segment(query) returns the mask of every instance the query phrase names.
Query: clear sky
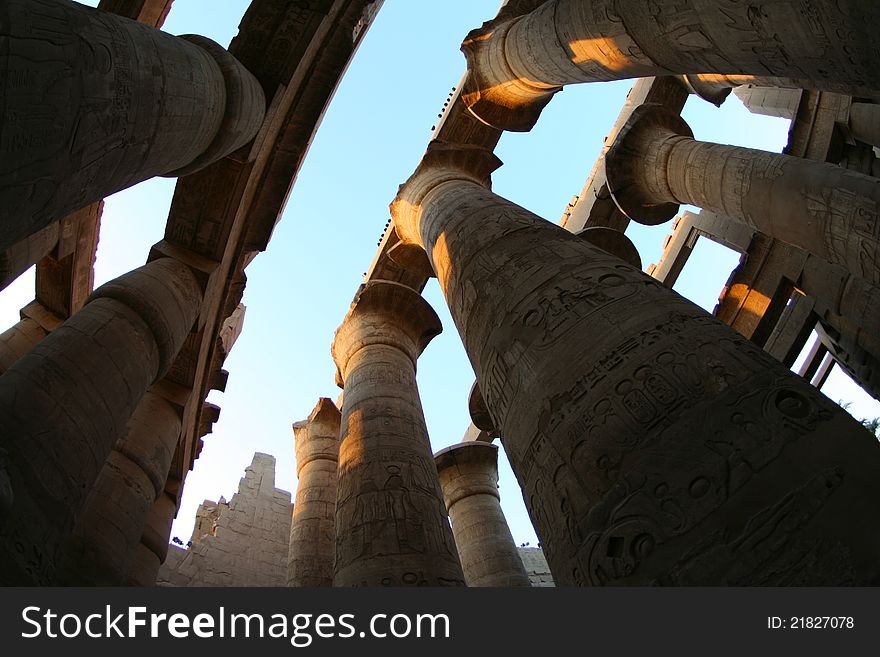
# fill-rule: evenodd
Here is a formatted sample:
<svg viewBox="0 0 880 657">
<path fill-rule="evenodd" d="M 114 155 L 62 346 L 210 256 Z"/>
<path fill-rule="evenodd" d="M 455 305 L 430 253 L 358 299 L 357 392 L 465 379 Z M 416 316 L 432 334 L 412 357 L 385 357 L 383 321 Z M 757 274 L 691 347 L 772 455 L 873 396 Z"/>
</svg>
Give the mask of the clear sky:
<svg viewBox="0 0 880 657">
<path fill-rule="evenodd" d="M 448 0 L 441 4 L 409 0 L 386 0 L 327 112 L 268 249 L 247 270 L 245 329 L 224 366 L 231 373 L 226 393 L 213 392 L 208 399 L 222 408 L 220 418 L 186 482 L 183 503 L 171 534 L 186 541 L 191 534 L 195 509 L 205 499 L 230 498 L 256 450 L 277 457 L 277 487 L 295 492 L 292 422 L 306 419 L 320 396 L 337 397 L 330 343 L 374 254 L 397 189 L 416 167 L 445 100 L 466 67 L 458 46 L 468 31 L 495 15 L 500 0 Z M 531 133 L 505 133 L 496 152 L 506 164 L 493 175 L 493 191 L 556 223 L 573 195 L 579 194 L 631 85 L 631 81 L 571 86 L 555 97 Z M 433 451 L 459 442 L 468 424 L 467 397 L 474 376 L 435 280 L 424 291 L 446 327 L 419 359 L 418 379 Z M 155 178 L 108 198 L 105 208 L 96 269 L 97 286 L 145 262 L 150 245 L 161 239 L 175 181 Z M 750 114 L 734 95 L 720 109 L 692 96 L 683 113 L 698 139 L 780 151 L 785 144 L 789 121 Z M 200 33 L 228 46 L 248 0 L 175 0 L 164 29 L 172 34 Z M 739 255 L 702 238 L 675 289 L 711 311 Z M 502 453 L 500 487 L 502 502 L 516 543 L 537 543 L 516 482 Z M 833 399 L 854 402 L 850 409 L 858 418 L 880 416 L 880 406 L 836 369 L 824 390 Z M 18 309 L 33 299 L 33 270 L 0 294 L 0 327 L 17 322 Z M 657 261 L 672 224 L 646 228 L 635 224 L 626 232 L 638 246 L 644 265 Z"/>
</svg>

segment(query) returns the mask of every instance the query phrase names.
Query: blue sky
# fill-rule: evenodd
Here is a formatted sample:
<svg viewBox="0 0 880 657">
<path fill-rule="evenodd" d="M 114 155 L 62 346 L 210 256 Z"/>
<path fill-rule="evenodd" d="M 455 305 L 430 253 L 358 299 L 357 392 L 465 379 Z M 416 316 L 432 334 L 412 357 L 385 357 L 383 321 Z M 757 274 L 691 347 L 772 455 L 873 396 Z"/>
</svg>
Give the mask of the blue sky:
<svg viewBox="0 0 880 657">
<path fill-rule="evenodd" d="M 447 0 L 443 5 L 409 0 L 386 0 L 327 112 L 268 249 L 248 269 L 245 330 L 225 364 L 230 376 L 226 393 L 213 392 L 208 399 L 222 408 L 220 418 L 186 482 L 183 503 L 171 535 L 188 540 L 196 508 L 205 499 L 231 498 L 255 451 L 270 453 L 278 458 L 276 486 L 295 492 L 292 422 L 306 418 L 320 396 L 338 397 L 329 346 L 373 255 L 389 214 L 387 205 L 421 158 L 442 105 L 466 68 L 458 45 L 468 31 L 495 15 L 500 0 Z M 531 133 L 505 133 L 496 152 L 505 164 L 493 176 L 493 191 L 550 220 L 558 221 L 572 196 L 579 194 L 631 85 L 631 81 L 572 86 L 557 94 Z M 418 382 L 434 451 L 459 442 L 468 424 L 467 397 L 474 376 L 435 280 L 424 293 L 443 321 L 444 332 L 431 343 L 419 362 Z M 162 237 L 175 180 L 152 179 L 107 199 L 95 271 L 98 285 L 144 263 L 150 245 Z M 753 115 L 732 95 L 720 110 L 692 96 L 683 113 L 698 139 L 780 151 L 786 140 L 788 121 Z M 200 33 L 228 46 L 248 0 L 215 0 L 207 12 L 205 0 L 175 0 L 164 29 L 172 34 Z M 701 239 L 675 290 L 710 310 L 739 255 Z M 502 454 L 500 492 L 515 541 L 537 543 L 516 482 Z M 824 391 L 834 400 L 854 401 L 851 411 L 858 417 L 880 416 L 880 406 L 836 369 Z M 18 309 L 34 298 L 32 270 L 0 295 L 0 326 L 17 322 Z M 627 232 L 639 248 L 644 265 L 657 261 L 672 224 L 651 227 L 633 225 Z"/>
</svg>

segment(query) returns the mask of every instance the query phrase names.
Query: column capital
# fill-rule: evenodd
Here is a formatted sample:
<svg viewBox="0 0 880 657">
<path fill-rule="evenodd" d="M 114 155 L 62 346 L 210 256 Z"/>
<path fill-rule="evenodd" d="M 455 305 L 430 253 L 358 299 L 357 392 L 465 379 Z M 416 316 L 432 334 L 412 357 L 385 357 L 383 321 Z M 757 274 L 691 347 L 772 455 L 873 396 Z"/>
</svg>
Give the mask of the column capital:
<svg viewBox="0 0 880 657">
<path fill-rule="evenodd" d="M 299 477 L 303 467 L 310 462 L 321 459 L 336 462 L 338 458 L 340 437 L 339 432 L 341 417 L 340 411 L 330 398 L 320 398 L 308 418 L 292 425 L 295 442 L 297 477 Z"/>
<path fill-rule="evenodd" d="M 508 59 L 505 47 L 508 33 L 514 25 L 525 17 L 521 16 L 510 20 L 499 18 L 489 21 L 468 33 L 461 45 L 468 67 L 468 74 L 462 89 L 461 96 L 470 113 L 481 122 L 497 129 L 521 132 L 527 132 L 533 128 L 544 108 L 562 87 L 523 79 L 514 69 Z"/>
<path fill-rule="evenodd" d="M 435 311 L 418 292 L 407 286 L 390 281 L 374 280 L 361 285 L 342 324 L 336 331 L 331 352 L 343 381 L 346 377 L 346 369 L 351 356 L 364 347 L 372 345 L 386 345 L 394 347 L 406 353 L 415 365 L 418 357 L 430 341 L 442 331 L 442 325 Z"/>
<path fill-rule="evenodd" d="M 437 452 L 434 457 L 447 510 L 451 508 L 454 504 L 464 498 L 481 494 L 490 495 L 499 499 L 497 484 L 498 478 L 497 460 L 498 456 L 498 447 L 490 443 L 474 441 L 453 445 Z"/>
<path fill-rule="evenodd" d="M 681 116 L 659 104 L 647 103 L 635 108 L 605 157 L 605 166 L 608 189 L 618 208 L 626 215 L 644 225 L 658 225 L 671 219 L 678 213 L 679 205 L 674 202 L 658 203 L 644 194 L 645 186 L 639 173 L 645 168 L 646 153 L 650 153 L 654 159 L 649 168 L 658 175 L 663 176 L 666 168 L 659 161 L 666 157 L 655 144 L 649 147 L 646 143 L 676 137 L 693 138 L 693 132 Z"/>
<path fill-rule="evenodd" d="M 591 226 L 574 233 L 589 243 L 618 258 L 638 269 L 642 270 L 642 263 L 640 255 L 634 244 L 622 231 L 603 226 Z"/>
<path fill-rule="evenodd" d="M 501 160 L 486 148 L 471 145 L 457 144 L 434 140 L 429 145 L 419 165 L 407 181 L 399 187 L 397 195 L 390 205 L 390 209 L 394 222 L 394 229 L 403 243 L 423 245 L 419 230 L 419 223 L 422 203 L 429 193 L 444 183 L 459 180 L 468 181 L 490 188 L 490 174 L 502 165 Z"/>
</svg>

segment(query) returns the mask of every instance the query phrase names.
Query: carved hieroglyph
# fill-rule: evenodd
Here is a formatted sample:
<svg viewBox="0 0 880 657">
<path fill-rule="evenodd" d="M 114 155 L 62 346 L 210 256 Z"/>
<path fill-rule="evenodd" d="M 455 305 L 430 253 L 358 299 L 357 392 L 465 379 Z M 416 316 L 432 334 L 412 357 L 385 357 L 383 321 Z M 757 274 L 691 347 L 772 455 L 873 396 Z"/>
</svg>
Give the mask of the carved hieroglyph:
<svg viewBox="0 0 880 657">
<path fill-rule="evenodd" d="M 566 84 L 674 74 L 737 74 L 798 79 L 816 88 L 858 95 L 866 89 L 880 90 L 880 69 L 875 65 L 878 54 L 876 36 L 880 28 L 880 10 L 875 2 L 817 0 L 807 3 L 786 0 L 750 2 L 733 0 L 550 0 L 523 17 L 489 22 L 469 34 L 462 46 L 468 60 L 470 74 L 462 96 L 476 117 L 499 129 L 529 130 L 552 95 Z"/>
<path fill-rule="evenodd" d="M 450 518 L 457 548 L 467 585 L 473 587 L 530 586 L 529 579 L 500 505 L 497 464 L 498 448 L 490 443 L 472 441 L 452 446 L 437 453 L 435 459 L 445 502 Z"/>
<path fill-rule="evenodd" d="M 12 486 L 13 504 L 0 523 L 0 582 L 42 584 L 52 582 L 59 557 L 58 552 L 115 442 L 124 435 L 128 421 L 149 386 L 167 372 L 197 318 L 202 291 L 190 268 L 171 258 L 161 258 L 109 282 L 94 292 L 85 307 L 47 336 L 0 377 L 0 424 L 3 428 L 3 446 L 6 451 L 0 467 L 7 471 Z"/>
<path fill-rule="evenodd" d="M 875 285 L 880 284 L 880 179 L 822 162 L 739 147 L 696 141 L 686 123 L 677 115 L 655 105 L 643 105 L 633 113 L 605 160 L 609 189 L 620 210 L 640 223 L 655 224 L 675 216 L 679 203 L 691 204 L 724 215 L 740 219 L 763 233 L 845 266 L 854 274 Z"/>
<path fill-rule="evenodd" d="M 361 286 L 344 321 L 335 334 L 332 353 L 344 383 L 336 513 L 336 559 L 333 586 L 369 586 L 464 585 L 464 580 L 442 497 L 415 378 L 417 358 L 433 337 L 441 332 L 440 322 L 433 310 L 417 292 L 401 284 L 384 281 L 371 281 Z"/>
<path fill-rule="evenodd" d="M 258 81 L 222 47 L 201 36 L 176 37 L 134 21 L 64 0 L 7 0 L 0 8 L 0 23 L 6 30 L 0 62 L 5 92 L 0 100 L 3 123 L 0 138 L 0 249 L 4 249 L 71 212 L 155 175 L 183 175 L 214 162 L 252 140 L 262 122 L 266 101 Z"/>
<path fill-rule="evenodd" d="M 307 420 L 293 424 L 298 485 L 291 518 L 287 579 L 287 586 L 331 586 L 333 582 L 333 568 L 336 548 L 335 515 L 337 488 L 337 474 L 340 434 L 340 412 L 329 398 L 321 398 Z"/>
<path fill-rule="evenodd" d="M 870 583 L 878 576 L 879 525 L 871 519 L 880 497 L 880 444 L 842 409 L 721 322 L 640 271 L 487 190 L 483 185 L 498 162 L 490 153 L 435 144 L 391 206 L 400 239 L 426 248 L 522 491 L 531 517 L 559 585 L 676 583 L 707 584 Z"/>
</svg>

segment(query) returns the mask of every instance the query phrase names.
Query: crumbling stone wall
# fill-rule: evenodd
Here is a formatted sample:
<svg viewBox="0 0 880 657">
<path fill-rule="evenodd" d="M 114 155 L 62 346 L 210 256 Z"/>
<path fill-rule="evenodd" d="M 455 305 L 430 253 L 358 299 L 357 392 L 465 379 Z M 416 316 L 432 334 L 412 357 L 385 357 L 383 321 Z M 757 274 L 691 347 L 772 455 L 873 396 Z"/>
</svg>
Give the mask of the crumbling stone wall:
<svg viewBox="0 0 880 657">
<path fill-rule="evenodd" d="M 256 452 L 252 463 L 246 470 L 237 492 L 228 503 L 221 497 L 218 503 L 207 500 L 198 508 L 191 544 L 186 550 L 170 545 L 168 556 L 159 573 L 157 581 L 158 586 L 284 586 L 286 582 L 288 547 L 292 506 L 290 493 L 275 488 L 275 457 Z"/>
<path fill-rule="evenodd" d="M 522 547 L 518 547 L 517 551 L 524 565 L 532 587 L 555 587 L 555 583 L 549 568 L 547 561 L 541 548 Z"/>
</svg>

